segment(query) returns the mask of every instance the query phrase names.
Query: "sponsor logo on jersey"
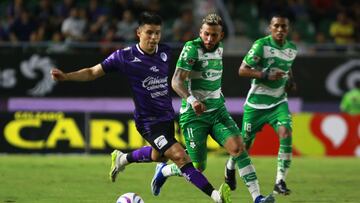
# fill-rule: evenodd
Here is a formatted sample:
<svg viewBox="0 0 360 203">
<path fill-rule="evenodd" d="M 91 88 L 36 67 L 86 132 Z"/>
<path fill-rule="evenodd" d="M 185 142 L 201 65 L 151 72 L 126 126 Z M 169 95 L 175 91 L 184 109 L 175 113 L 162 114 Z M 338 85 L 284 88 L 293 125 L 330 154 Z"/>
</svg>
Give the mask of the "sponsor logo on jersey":
<svg viewBox="0 0 360 203">
<path fill-rule="evenodd" d="M 195 63 L 195 60 L 191 58 L 187 60 L 187 64 L 192 65 L 196 64 Z"/>
<path fill-rule="evenodd" d="M 162 149 L 168 142 L 165 137 L 166 136 L 162 135 L 160 136 L 154 140 L 155 145 L 159 148 L 157 149 Z"/>
<path fill-rule="evenodd" d="M 206 71 L 202 73 L 202 77 L 207 80 L 214 81 L 219 79 L 219 77 L 220 79 L 222 75 L 222 71 L 214 70 L 210 70 Z"/>
<path fill-rule="evenodd" d="M 142 81 L 142 86 L 148 90 L 153 90 L 161 88 L 167 88 L 168 86 L 167 80 L 168 78 L 167 76 L 162 78 L 158 77 L 154 77 L 148 76 L 150 77 L 144 78 L 146 79 Z"/>
<path fill-rule="evenodd" d="M 152 66 L 151 68 L 150 66 L 150 70 L 154 72 L 159 72 L 159 70 L 156 66 Z"/>
<path fill-rule="evenodd" d="M 257 63 L 260 61 L 260 57 L 255 55 L 253 57 L 253 61 Z"/>
</svg>

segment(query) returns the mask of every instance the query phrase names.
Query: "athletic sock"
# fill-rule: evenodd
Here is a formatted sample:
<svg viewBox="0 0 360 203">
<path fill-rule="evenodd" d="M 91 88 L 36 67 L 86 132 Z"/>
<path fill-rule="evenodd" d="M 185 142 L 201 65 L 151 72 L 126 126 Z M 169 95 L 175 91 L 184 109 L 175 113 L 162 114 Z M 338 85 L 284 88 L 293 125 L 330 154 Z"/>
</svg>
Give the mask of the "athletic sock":
<svg viewBox="0 0 360 203">
<path fill-rule="evenodd" d="M 209 196 L 211 197 L 213 190 L 214 192 L 214 187 L 210 184 L 206 178 L 201 172 L 194 168 L 193 164 L 191 163 L 192 162 L 188 163 L 182 167 L 180 169 L 184 178 L 188 181 L 190 182 L 205 193 Z"/>
<path fill-rule="evenodd" d="M 277 173 L 276 179 L 276 183 L 279 183 L 281 179 L 282 180 L 285 181 L 287 175 L 291 164 L 292 154 L 292 138 L 293 137 L 289 136 L 285 138 L 280 138 L 280 145 L 278 154 Z"/>
<path fill-rule="evenodd" d="M 178 168 L 176 164 L 172 163 L 172 164 L 167 165 L 163 167 L 161 171 L 162 173 L 165 177 L 174 176 L 182 176 L 181 170 Z"/>
<path fill-rule="evenodd" d="M 234 159 L 230 156 L 226 164 L 226 168 L 232 170 L 236 169 L 235 168 L 235 165 L 236 163 Z"/>
<path fill-rule="evenodd" d="M 260 192 L 260 188 L 256 174 L 256 173 L 255 169 L 247 152 L 244 151 L 240 156 L 232 158 L 235 162 L 236 160 L 237 165 L 239 169 L 238 169 L 240 176 L 244 182 L 248 189 L 254 201 L 261 193 Z"/>
<path fill-rule="evenodd" d="M 127 154 L 126 157 L 126 158 L 129 163 L 136 162 L 152 162 L 151 156 L 152 148 L 153 147 L 148 146 L 144 146 Z"/>
</svg>

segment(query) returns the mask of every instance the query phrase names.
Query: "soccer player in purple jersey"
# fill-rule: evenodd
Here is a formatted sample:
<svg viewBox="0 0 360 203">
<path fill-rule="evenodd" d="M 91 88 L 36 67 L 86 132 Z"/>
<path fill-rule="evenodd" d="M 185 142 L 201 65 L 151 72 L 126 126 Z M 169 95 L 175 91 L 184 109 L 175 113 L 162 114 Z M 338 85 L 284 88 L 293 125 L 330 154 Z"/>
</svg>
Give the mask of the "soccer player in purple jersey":
<svg viewBox="0 0 360 203">
<path fill-rule="evenodd" d="M 118 50 L 113 53 L 101 63 L 89 68 L 84 68 L 73 72 L 65 73 L 60 70 L 55 68 L 51 72 L 53 79 L 57 81 L 91 81 L 112 72 L 125 75 L 128 77 L 134 97 L 135 109 L 134 117 L 137 129 L 145 140 L 149 142 L 152 146 L 146 146 L 128 153 L 124 153 L 118 150 L 114 150 L 111 155 L 111 163 L 110 179 L 114 182 L 119 172 L 124 170 L 126 165 L 131 163 L 154 162 L 161 162 L 170 159 L 180 168 L 182 174 L 186 179 L 213 199 L 216 203 L 224 203 L 231 202 L 230 197 L 230 189 L 227 184 L 223 184 L 220 188 L 220 192 L 213 187 L 201 172 L 195 169 L 189 157 L 185 152 L 181 144 L 177 142 L 174 136 L 174 112 L 170 95 L 168 81 L 169 61 L 171 55 L 169 47 L 163 44 L 159 44 L 161 36 L 161 27 L 162 21 L 160 16 L 146 12 L 141 14 L 137 31 L 137 35 L 139 38 L 139 43 L 121 50 Z"/>
</svg>

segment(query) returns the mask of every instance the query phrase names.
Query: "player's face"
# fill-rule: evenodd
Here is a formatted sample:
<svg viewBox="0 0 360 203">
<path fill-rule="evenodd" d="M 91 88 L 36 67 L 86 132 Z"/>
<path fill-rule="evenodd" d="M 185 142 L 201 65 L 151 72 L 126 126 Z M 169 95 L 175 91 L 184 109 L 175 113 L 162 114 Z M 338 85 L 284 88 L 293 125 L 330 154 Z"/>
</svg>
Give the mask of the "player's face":
<svg viewBox="0 0 360 203">
<path fill-rule="evenodd" d="M 277 17 L 273 17 L 269 26 L 270 31 L 273 39 L 279 43 L 282 44 L 284 43 L 288 34 L 289 30 L 289 20 L 286 18 Z"/>
<path fill-rule="evenodd" d="M 139 42 L 140 48 L 144 51 L 149 54 L 152 54 L 155 50 L 160 40 L 161 36 L 161 26 L 159 25 L 146 24 L 141 26 L 137 29 L 137 35 L 139 38 Z"/>
<path fill-rule="evenodd" d="M 203 24 L 200 30 L 200 36 L 203 42 L 206 49 L 208 50 L 212 50 L 223 38 L 224 34 L 220 25 L 213 25 Z"/>
</svg>

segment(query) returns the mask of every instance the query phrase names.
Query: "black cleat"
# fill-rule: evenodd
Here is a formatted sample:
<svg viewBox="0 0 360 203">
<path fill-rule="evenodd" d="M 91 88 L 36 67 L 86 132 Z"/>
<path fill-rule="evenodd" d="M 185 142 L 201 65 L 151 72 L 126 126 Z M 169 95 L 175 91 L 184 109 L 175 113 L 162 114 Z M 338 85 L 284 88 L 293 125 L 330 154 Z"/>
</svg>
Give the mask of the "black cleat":
<svg viewBox="0 0 360 203">
<path fill-rule="evenodd" d="M 287 188 L 286 183 L 282 180 L 280 180 L 280 182 L 276 184 L 275 184 L 273 193 L 275 194 L 288 195 L 291 193 L 291 190 Z"/>
<path fill-rule="evenodd" d="M 227 183 L 232 191 L 234 191 L 236 188 L 236 182 L 235 171 L 237 170 L 233 169 L 228 169 L 225 165 L 225 183 Z"/>
</svg>

